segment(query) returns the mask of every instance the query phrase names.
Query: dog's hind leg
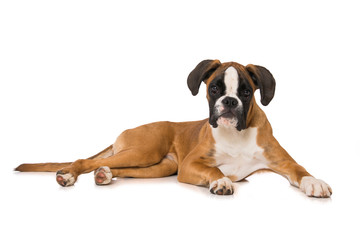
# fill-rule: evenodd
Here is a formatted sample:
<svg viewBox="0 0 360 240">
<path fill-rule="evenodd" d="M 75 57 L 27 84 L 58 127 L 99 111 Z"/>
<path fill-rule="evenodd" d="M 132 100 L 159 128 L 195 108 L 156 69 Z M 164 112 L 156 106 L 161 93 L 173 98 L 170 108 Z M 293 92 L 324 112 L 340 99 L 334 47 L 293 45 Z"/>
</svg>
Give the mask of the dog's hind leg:
<svg viewBox="0 0 360 240">
<path fill-rule="evenodd" d="M 146 178 L 157 178 L 169 176 L 176 174 L 178 169 L 178 165 L 175 158 L 176 158 L 174 154 L 168 154 L 158 163 L 154 165 L 146 167 L 135 167 L 127 168 L 111 169 L 107 166 L 98 168 L 95 172 L 94 178 L 97 185 L 105 185 L 111 182 L 112 177 L 123 177 Z"/>
<path fill-rule="evenodd" d="M 158 151 L 146 151 L 143 149 L 130 148 L 121 151 L 109 157 L 100 159 L 81 159 L 74 162 L 69 166 L 62 169 L 57 172 L 56 177 L 57 182 L 62 186 L 69 186 L 73 185 L 76 181 L 79 175 L 84 173 L 88 173 L 97 169 L 103 166 L 106 166 L 110 168 L 121 168 L 144 167 L 148 167 L 156 164 L 160 162 L 164 157 L 167 153 L 162 153 Z"/>
<path fill-rule="evenodd" d="M 170 151 L 174 132 L 171 126 L 166 122 L 160 122 L 142 126 L 124 131 L 117 139 L 112 148 L 112 155 L 108 156 L 96 156 L 92 159 L 81 159 L 76 161 L 69 166 L 64 168 L 57 172 L 56 181 L 63 186 L 69 186 L 75 183 L 77 177 L 81 174 L 93 171 L 103 166 L 107 166 L 111 169 L 116 168 L 142 168 L 151 166 L 159 163 Z"/>
</svg>

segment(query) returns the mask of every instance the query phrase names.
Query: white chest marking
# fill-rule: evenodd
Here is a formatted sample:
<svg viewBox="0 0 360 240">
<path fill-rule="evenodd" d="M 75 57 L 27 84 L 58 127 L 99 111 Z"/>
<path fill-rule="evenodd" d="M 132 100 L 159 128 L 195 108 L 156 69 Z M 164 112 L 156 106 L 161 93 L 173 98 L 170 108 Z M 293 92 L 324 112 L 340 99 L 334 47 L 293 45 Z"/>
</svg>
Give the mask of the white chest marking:
<svg viewBox="0 0 360 240">
<path fill-rule="evenodd" d="M 248 128 L 239 132 L 234 128 L 220 126 L 217 128 L 212 128 L 212 133 L 215 140 L 215 152 L 214 157 L 216 166 L 223 172 L 225 176 L 232 176 L 238 181 L 244 179 L 252 173 L 260 169 L 264 169 L 268 168 L 267 161 L 263 155 L 263 149 L 256 144 L 257 128 Z"/>
</svg>

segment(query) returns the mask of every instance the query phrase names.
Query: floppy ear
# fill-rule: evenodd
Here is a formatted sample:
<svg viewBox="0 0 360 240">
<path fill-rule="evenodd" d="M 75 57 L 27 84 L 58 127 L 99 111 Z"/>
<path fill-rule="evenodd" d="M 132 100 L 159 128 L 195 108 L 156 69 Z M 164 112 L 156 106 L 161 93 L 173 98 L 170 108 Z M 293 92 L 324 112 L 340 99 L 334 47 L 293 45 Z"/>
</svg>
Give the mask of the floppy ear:
<svg viewBox="0 0 360 240">
<path fill-rule="evenodd" d="M 267 106 L 273 98 L 275 93 L 275 89 L 276 83 L 274 78 L 270 72 L 265 68 L 264 67 L 250 64 L 246 66 L 246 67 L 257 89 L 260 89 L 261 99 L 261 101 L 262 105 Z"/>
<path fill-rule="evenodd" d="M 197 95 L 202 81 L 206 82 L 206 81 L 211 75 L 221 64 L 219 60 L 204 60 L 198 64 L 195 68 L 189 75 L 187 81 L 188 86 L 190 90 L 194 96 Z"/>
</svg>

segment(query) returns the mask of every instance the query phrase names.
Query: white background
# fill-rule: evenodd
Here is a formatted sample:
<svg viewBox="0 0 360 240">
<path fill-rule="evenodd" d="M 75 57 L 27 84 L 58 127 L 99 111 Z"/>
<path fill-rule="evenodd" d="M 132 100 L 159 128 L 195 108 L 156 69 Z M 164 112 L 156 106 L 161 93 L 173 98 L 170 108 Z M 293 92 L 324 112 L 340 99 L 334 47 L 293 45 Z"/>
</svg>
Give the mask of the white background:
<svg viewBox="0 0 360 240">
<path fill-rule="evenodd" d="M 359 239 L 359 129 L 359 42 L 359 9 L 354 1 L 241 1 L 65 1 L 12 1 L 0 2 L 0 96 L 1 120 L 0 145 L 2 170 L 1 199 L 1 234 L 8 239 L 259 239 L 326 239 Z M 13 168 L 24 162 L 71 161 L 93 155 L 111 144 L 124 129 L 159 120 L 182 121 L 204 119 L 209 114 L 203 86 L 198 96 L 193 97 L 187 88 L 186 81 L 189 72 L 203 59 L 219 59 L 223 62 L 236 61 L 245 65 L 251 63 L 264 66 L 270 70 L 277 81 L 276 95 L 268 107 L 263 107 L 273 127 L 275 136 L 288 152 L 313 175 L 326 181 L 332 186 L 334 194 L 331 199 L 312 199 L 305 196 L 280 176 L 270 173 L 254 175 L 244 182 L 234 184 L 237 190 L 233 196 L 213 196 L 204 188 L 178 183 L 175 177 L 160 179 L 117 179 L 109 186 L 98 187 L 94 184 L 92 174 L 82 175 L 74 187 L 64 188 L 57 185 L 54 173 L 14 173 Z"/>
</svg>

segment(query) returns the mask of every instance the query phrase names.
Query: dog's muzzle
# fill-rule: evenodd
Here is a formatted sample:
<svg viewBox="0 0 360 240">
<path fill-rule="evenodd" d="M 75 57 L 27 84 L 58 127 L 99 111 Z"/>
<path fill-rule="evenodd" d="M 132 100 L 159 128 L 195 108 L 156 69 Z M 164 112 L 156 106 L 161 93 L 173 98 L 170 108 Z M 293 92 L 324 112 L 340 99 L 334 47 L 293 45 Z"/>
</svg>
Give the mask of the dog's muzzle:
<svg viewBox="0 0 360 240">
<path fill-rule="evenodd" d="M 232 97 L 225 97 L 221 102 L 223 106 L 219 116 L 220 117 L 228 119 L 237 118 L 238 113 L 236 112 L 241 111 L 241 110 L 238 103 L 238 100 Z"/>
<path fill-rule="evenodd" d="M 221 104 L 218 104 L 215 108 L 209 120 L 211 125 L 215 128 L 219 126 L 219 125 L 227 127 L 234 127 L 239 131 L 246 128 L 245 124 L 246 120 L 246 116 L 244 116 L 243 111 L 242 104 L 240 103 L 239 105 L 239 100 L 233 97 L 231 97 L 227 96 L 220 101 Z"/>
</svg>

